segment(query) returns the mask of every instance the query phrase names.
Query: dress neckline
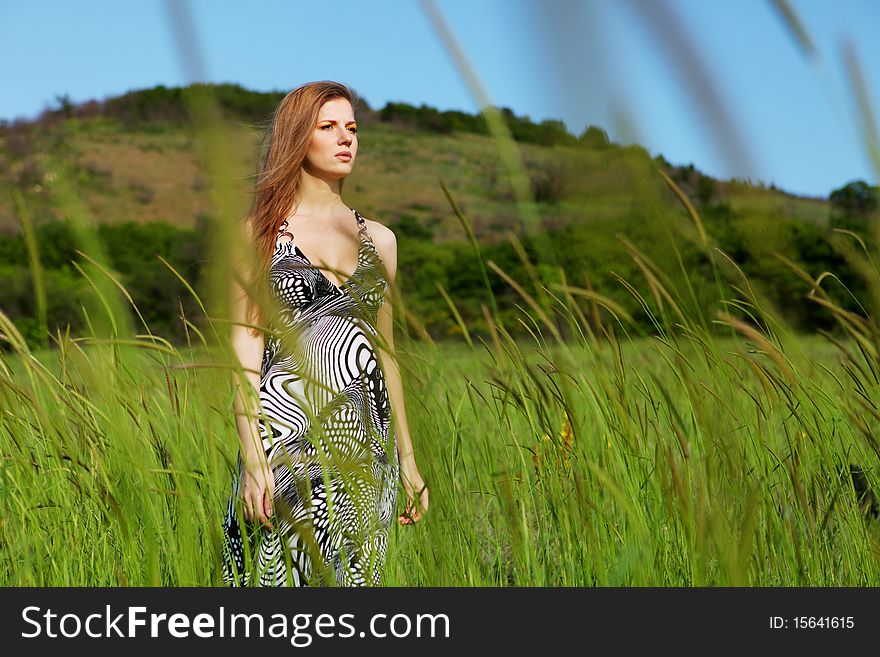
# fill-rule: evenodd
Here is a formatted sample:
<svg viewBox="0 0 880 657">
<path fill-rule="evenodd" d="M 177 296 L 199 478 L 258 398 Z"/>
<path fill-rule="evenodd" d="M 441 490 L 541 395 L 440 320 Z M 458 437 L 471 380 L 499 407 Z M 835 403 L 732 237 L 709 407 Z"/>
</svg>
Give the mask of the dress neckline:
<svg viewBox="0 0 880 657">
<path fill-rule="evenodd" d="M 366 223 L 362 216 L 356 209 L 352 208 L 351 209 L 359 225 L 358 233 L 359 237 L 359 241 L 357 259 L 355 270 L 344 281 L 337 285 L 325 274 L 321 268 L 314 264 L 312 261 L 295 242 L 293 234 L 286 230 L 288 223 L 287 218 L 282 221 L 276 235 L 276 253 L 278 246 L 289 245 L 296 250 L 303 259 L 325 280 L 338 292 L 343 292 L 350 284 L 358 274 L 363 263 L 363 254 L 369 235 L 366 229 Z M 289 235 L 291 239 L 284 242 L 279 242 L 278 237 L 285 234 Z"/>
</svg>

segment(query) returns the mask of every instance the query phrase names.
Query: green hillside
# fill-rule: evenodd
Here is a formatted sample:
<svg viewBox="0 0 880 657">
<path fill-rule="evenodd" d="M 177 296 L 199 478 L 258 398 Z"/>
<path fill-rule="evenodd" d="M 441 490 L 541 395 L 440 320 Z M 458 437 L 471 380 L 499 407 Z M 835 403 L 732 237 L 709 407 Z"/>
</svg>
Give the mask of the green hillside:
<svg viewBox="0 0 880 657">
<path fill-rule="evenodd" d="M 18 185 L 38 205 L 46 193 L 40 155 L 48 151 L 59 153 L 78 173 L 78 190 L 99 223 L 161 221 L 192 228 L 199 213 L 211 211 L 205 179 L 182 108 L 172 111 L 165 104 L 177 107 L 179 100 L 148 101 L 150 90 L 127 94 L 125 108 L 140 102 L 143 118 L 134 119 L 110 100 L 103 105 L 62 106 L 34 122 L 3 126 L 0 159 L 0 184 L 5 189 Z M 364 103 L 359 112 L 361 148 L 355 170 L 346 184 L 346 201 L 379 221 L 392 225 L 406 214 L 433 228 L 437 240 L 461 239 L 461 231 L 437 182 L 443 179 L 467 214 L 479 238 L 496 238 L 513 209 L 511 189 L 505 184 L 496 146 L 490 135 L 461 131 L 441 132 L 442 126 L 419 125 L 419 118 L 404 114 L 405 104 L 390 105 L 396 112 L 375 111 Z M 650 157 L 639 147 L 624 148 L 609 142 L 600 129 L 591 127 L 579 140 L 557 125 L 541 144 L 524 136 L 518 143 L 542 211 L 548 221 L 620 218 L 627 211 L 634 190 L 626 154 Z M 689 195 L 696 196 L 704 178 L 714 186 L 713 201 L 725 200 L 736 210 L 758 210 L 820 223 L 828 219 L 827 200 L 793 196 L 773 188 L 736 181 L 715 181 L 692 166 L 674 167 L 658 156 L 653 160 L 673 177 Z M 257 123 L 266 120 L 281 94 L 255 94 L 241 89 L 240 93 L 261 98 L 262 106 L 248 111 L 237 105 L 227 111 L 229 140 L 234 144 L 234 165 L 245 177 L 254 174 L 260 132 Z M 8 193 L 0 194 L 0 231 L 16 231 L 19 223 Z M 510 124 L 534 125 L 527 118 L 513 117 Z M 250 190 L 243 179 L 243 192 Z"/>
<path fill-rule="evenodd" d="M 856 290 L 861 284 L 840 250 L 832 247 L 833 228 L 843 226 L 868 234 L 876 212 L 876 189 L 855 182 L 838 191 L 837 202 L 788 194 L 774 187 L 737 180 L 714 180 L 692 165 L 675 166 L 637 146 L 611 144 L 602 129 L 592 126 L 576 137 L 555 120 L 537 124 L 502 107 L 501 113 L 525 170 L 532 204 L 518 206 L 507 168 L 482 116 L 393 103 L 376 110 L 362 100 L 358 111 L 360 146 L 357 164 L 343 191 L 347 204 L 395 230 L 401 243 L 400 280 L 417 332 L 443 338 L 464 332 L 442 292 L 459 301 L 461 318 L 478 334 L 486 329 L 481 305 L 488 303 L 486 281 L 464 227 L 441 187 L 446 186 L 488 259 L 517 281 L 532 280 L 527 255 L 544 285 L 561 282 L 596 289 L 626 307 L 646 332 L 651 330 L 650 312 L 621 278 L 647 293 L 640 264 L 625 240 L 638 247 L 688 295 L 696 311 L 716 305 L 726 295 L 713 280 L 711 257 L 695 237 L 695 224 L 672 185 L 690 200 L 715 246 L 731 256 L 786 318 L 803 331 L 823 326 L 820 310 L 802 302 L 809 287 L 773 255 L 778 252 L 803 265 L 814 277 L 830 269 Z M 150 317 L 182 340 L 179 322 L 167 309 L 186 304 L 187 292 L 169 273 L 142 275 L 143 253 L 118 245 L 135 236 L 198 280 L 200 258 L 198 230 L 207 217 L 217 217 L 205 168 L 187 117 L 184 89 L 157 87 L 102 101 L 74 105 L 64 98 L 35 121 L 0 125 L 0 277 L 0 305 L 33 329 L 24 332 L 33 340 L 40 331 L 21 230 L 21 212 L 11 191 L 18 190 L 34 224 L 42 259 L 48 258 L 49 284 L 73 290 L 77 273 L 63 267 L 76 256 L 58 224 L 66 214 L 50 191 L 57 172 L 45 164 L 49 155 L 66 168 L 82 206 L 118 248 L 108 249 L 114 268 L 135 287 L 139 278 L 166 278 L 169 299 L 154 305 L 154 291 L 133 290 L 133 296 L 158 307 Z M 224 164 L 232 173 L 234 206 L 219 211 L 224 218 L 240 216 L 246 205 L 256 167 L 261 129 L 284 94 L 251 92 L 235 85 L 196 85 L 213 93 L 223 113 Z M 516 330 L 520 294 L 492 269 L 490 289 Z M 82 326 L 69 302 L 53 312 L 51 288 L 49 318 Z M 853 303 L 848 293 L 839 294 L 840 304 Z M 527 288 L 542 295 L 534 278 Z"/>
</svg>

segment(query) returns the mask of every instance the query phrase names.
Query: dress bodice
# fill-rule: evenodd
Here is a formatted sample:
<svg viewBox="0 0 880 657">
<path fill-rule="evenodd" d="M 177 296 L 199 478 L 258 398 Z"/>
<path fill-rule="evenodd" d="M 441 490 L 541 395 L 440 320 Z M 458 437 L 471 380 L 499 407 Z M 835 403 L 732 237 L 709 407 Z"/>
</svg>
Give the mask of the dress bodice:
<svg viewBox="0 0 880 657">
<path fill-rule="evenodd" d="M 367 230 L 365 220 L 356 210 L 352 210 L 359 225 L 359 245 L 357 265 L 352 275 L 340 285 L 335 284 L 316 266 L 309 259 L 296 243 L 293 235 L 287 229 L 289 223 L 285 219 L 277 231 L 276 246 L 269 269 L 270 288 L 281 312 L 290 315 L 289 320 L 299 317 L 305 318 L 315 315 L 316 311 L 348 312 L 361 315 L 375 326 L 377 314 L 389 289 L 389 285 L 383 274 L 384 265 Z"/>
</svg>

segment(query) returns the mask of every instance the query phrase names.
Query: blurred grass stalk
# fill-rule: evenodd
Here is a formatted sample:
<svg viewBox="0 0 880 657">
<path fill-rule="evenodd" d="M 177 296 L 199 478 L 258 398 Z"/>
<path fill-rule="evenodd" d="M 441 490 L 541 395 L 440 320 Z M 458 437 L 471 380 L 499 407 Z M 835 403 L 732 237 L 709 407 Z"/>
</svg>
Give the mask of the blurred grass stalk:
<svg viewBox="0 0 880 657">
<path fill-rule="evenodd" d="M 853 499 L 852 463 L 862 464 L 860 486 L 876 485 L 879 334 L 873 320 L 839 307 L 823 288 L 835 274 L 812 274 L 778 256 L 811 289 L 805 300 L 827 309 L 850 342 L 825 334 L 842 361 L 840 374 L 816 360 L 732 258 L 719 248 L 687 195 L 672 179 L 634 159 L 635 196 L 662 242 L 677 254 L 678 272 L 663 271 L 641 246 L 622 233 L 618 236 L 645 283 L 616 278 L 654 324 L 650 335 L 606 292 L 568 281 L 561 267 L 558 282 L 544 281 L 515 236 L 510 237 L 533 288 L 484 258 L 467 218 L 446 186 L 440 183 L 480 265 L 489 303 L 481 304 L 489 342 L 466 325 L 450 291 L 440 288 L 468 344 L 396 343 L 405 372 L 407 410 L 420 465 L 432 492 L 432 506 L 423 523 L 392 533 L 386 582 L 396 585 L 867 585 L 880 574 L 878 526 Z M 198 150 L 208 175 L 214 212 L 208 281 L 197 297 L 208 324 L 197 330 L 206 360 L 188 360 L 160 335 L 134 332 L 126 304 L 134 305 L 106 262 L 87 212 L 72 190 L 60 161 L 50 163 L 58 175 L 53 196 L 74 227 L 83 260 L 78 266 L 95 291 L 87 312 L 91 338 L 57 337 L 57 367 L 42 364 L 3 312 L 0 329 L 18 359 L 3 358 L 0 489 L 6 502 L 0 509 L 0 572 L 8 585 L 200 585 L 218 582 L 219 528 L 236 441 L 228 374 L 237 367 L 227 346 L 229 267 L 240 245 L 233 232 L 246 201 L 230 156 L 232 135 L 206 86 L 192 85 L 184 92 Z M 487 108 L 486 121 L 510 176 L 526 234 L 540 226 L 519 153 L 500 116 Z M 679 246 L 684 240 L 696 244 L 711 266 L 718 293 L 715 308 L 705 307 L 691 286 Z M 517 320 L 535 342 L 522 345 L 502 322 L 494 291 L 500 281 L 523 299 Z M 198 47 L 184 3 L 168 3 L 173 29 L 190 70 L 199 71 Z M 478 99 L 487 96 L 433 2 L 422 3 Z M 872 247 L 842 233 L 839 247 L 877 290 Z M 35 289 L 41 289 L 37 244 L 27 237 Z M 24 232 L 31 223 L 25 203 L 17 203 Z M 688 44 L 670 45 L 674 58 L 693 51 Z M 682 210 L 667 210 L 664 193 L 677 199 Z M 428 335 L 416 317 L 406 316 L 418 335 Z M 541 265 L 555 262 L 554 254 L 540 253 Z"/>
<path fill-rule="evenodd" d="M 663 171 L 634 170 L 638 202 L 663 230 L 678 260 L 690 300 L 686 304 L 669 277 L 623 235 L 619 236 L 642 272 L 661 317 L 657 317 L 632 284 L 617 277 L 650 315 L 661 338 L 658 350 L 685 389 L 691 408 L 690 428 L 675 410 L 671 395 L 654 379 L 675 418 L 665 433 L 658 430 L 653 450 L 665 449 L 678 505 L 670 519 L 682 526 L 689 542 L 688 554 L 697 561 L 687 566 L 693 583 L 710 582 L 714 556 L 720 556 L 721 581 L 737 584 L 763 580 L 754 558 L 758 529 L 777 534 L 780 545 L 767 544 L 768 551 L 782 547 L 796 557 L 798 582 L 807 577 L 801 531 L 818 541 L 815 521 L 821 517 L 821 528 L 826 531 L 838 498 L 818 500 L 818 492 L 828 480 L 841 482 L 847 458 L 868 458 L 864 447 L 877 451 L 871 430 L 849 404 L 844 411 L 866 439 L 864 443 L 828 443 L 828 437 L 837 435 L 837 428 L 815 423 L 830 419 L 815 399 L 829 396 L 823 390 L 820 395 L 806 373 L 799 370 L 785 351 L 803 347 L 769 300 L 752 286 L 735 261 L 715 244 L 685 193 Z M 582 378 L 579 385 L 570 385 L 580 376 L 546 306 L 540 304 L 519 284 L 490 261 L 487 265 L 527 303 L 522 315 L 532 320 L 538 358 L 549 360 L 544 379 L 536 378 L 499 320 L 490 327 L 495 345 L 493 359 L 499 373 L 494 386 L 505 411 L 498 424 L 508 424 L 507 403 L 516 406 L 529 429 L 508 435 L 519 450 L 529 450 L 540 463 L 529 436 L 552 436 L 560 415 L 577 417 L 572 399 L 593 387 Z M 661 3 L 631 2 L 633 8 L 642 13 L 686 78 L 697 102 L 732 161 L 741 168 L 750 168 L 742 139 L 687 36 Z M 433 1 L 421 2 L 461 75 L 484 110 L 501 158 L 508 170 L 525 226 L 538 226 L 514 141 L 498 120 L 477 75 Z M 604 391 L 596 395 L 596 404 L 612 406 L 599 414 L 614 432 L 614 417 L 621 425 L 616 431 L 636 455 L 652 448 L 645 439 L 645 419 L 626 394 L 625 368 L 612 322 L 605 335 L 614 355 L 616 383 L 612 382 L 593 354 L 596 378 L 605 382 Z M 677 244 L 680 239 L 692 241 L 705 253 L 714 275 L 720 303 L 745 313 L 758 329 L 718 307 L 711 323 L 725 325 L 748 341 L 749 349 L 736 348 L 733 359 L 725 357 L 690 283 Z M 731 398 L 712 390 L 711 383 L 731 394 L 735 382 L 721 377 L 726 368 L 737 370 L 735 361 L 744 361 L 755 375 L 767 399 L 763 402 L 737 381 L 753 403 L 758 425 L 743 445 L 717 444 L 718 437 L 744 427 L 725 430 L 717 412 L 698 404 L 700 387 L 712 394 L 712 402 L 728 408 L 730 420 L 739 421 L 742 416 L 724 402 Z M 827 271 L 815 279 L 790 261 L 785 264 L 812 286 L 808 299 L 823 304 L 858 345 L 867 368 L 874 374 L 878 367 L 874 319 L 857 317 L 834 304 L 820 288 Z M 773 409 L 790 413 L 781 423 L 786 437 L 784 444 L 794 461 L 787 463 L 797 526 L 778 514 L 785 506 L 772 507 L 771 469 L 765 464 L 768 453 L 777 459 L 775 446 L 765 427 Z M 570 324 L 571 334 L 581 338 L 592 333 L 591 326 L 604 326 L 601 320 L 589 321 L 572 294 L 594 301 L 589 311 L 608 310 L 624 332 L 632 320 L 595 292 L 563 284 L 552 287 L 567 293 L 554 310 Z M 535 518 L 541 518 L 542 501 L 559 499 L 541 495 L 527 478 L 512 488 L 508 477 L 498 474 L 515 554 L 522 545 L 516 537 L 524 525 L 513 509 L 525 510 Z M 639 500 L 639 512 L 633 512 L 634 528 L 654 512 L 641 492 L 648 480 L 636 487 L 630 463 L 614 471 L 627 492 L 616 496 L 626 510 L 632 501 Z M 597 465 L 609 455 L 604 451 L 578 453 L 584 465 L 602 479 L 610 492 L 619 491 L 614 478 Z M 663 204 L 658 178 L 677 196 L 691 221 L 691 232 Z M 839 243 L 835 245 L 865 277 L 873 296 L 878 287 L 877 271 L 871 272 L 856 252 Z M 845 364 L 861 394 L 872 385 L 858 359 L 844 347 Z M 696 344 L 710 380 L 697 379 L 697 363 L 685 355 L 680 336 Z M 790 7 L 784 2 L 776 3 L 804 43 L 812 43 Z M 684 456 L 685 484 L 670 450 L 661 446 L 674 436 Z M 869 117 L 862 78 L 853 74 L 863 116 Z M 639 377 L 641 385 L 635 384 L 657 414 L 660 402 Z M 808 438 L 816 450 L 808 467 L 800 457 L 804 438 Z M 469 236 L 474 234 L 443 183 L 443 191 Z M 800 423 L 794 444 L 785 421 L 793 416 Z M 870 540 L 873 573 L 877 567 L 876 534 Z M 876 152 L 876 135 L 869 130 L 865 139 L 872 154 Z M 551 362 L 550 349 L 561 346 L 566 358 L 556 355 Z M 664 466 L 659 460 L 644 456 L 662 474 Z M 813 499 L 807 501 L 804 481 L 813 486 Z M 553 294 L 536 282 L 542 300 Z M 491 307 L 497 308 L 491 284 L 487 281 Z M 560 393 L 553 400 L 545 393 L 548 386 Z M 669 349 L 678 361 L 673 364 L 663 352 Z M 544 338 L 543 329 L 555 339 L 551 346 Z M 600 344 L 593 338 L 583 345 L 595 348 Z M 770 366 L 752 355 L 767 355 Z M 634 538 L 638 546 L 645 535 L 639 531 Z M 765 468 L 755 483 L 755 467 Z M 837 509 L 847 519 L 853 509 Z M 512 568 L 528 568 L 521 558 Z M 866 246 L 860 241 L 868 261 L 873 262 Z M 694 433 L 689 439 L 682 437 L 687 427 Z M 855 396 L 863 407 L 877 408 Z M 632 432 L 634 420 L 639 420 L 638 432 Z M 863 118 L 863 125 L 873 127 L 873 121 Z M 475 257 L 481 258 L 479 247 L 474 243 Z M 632 168 L 645 166 L 633 158 Z M 727 288 L 739 293 L 739 298 L 729 295 Z M 514 356 L 501 363 L 504 352 Z M 579 426 L 573 432 L 585 439 Z M 719 480 L 718 467 L 726 472 Z M 535 270 L 524 260 L 528 272 Z M 696 314 L 695 320 L 684 309 Z"/>
</svg>

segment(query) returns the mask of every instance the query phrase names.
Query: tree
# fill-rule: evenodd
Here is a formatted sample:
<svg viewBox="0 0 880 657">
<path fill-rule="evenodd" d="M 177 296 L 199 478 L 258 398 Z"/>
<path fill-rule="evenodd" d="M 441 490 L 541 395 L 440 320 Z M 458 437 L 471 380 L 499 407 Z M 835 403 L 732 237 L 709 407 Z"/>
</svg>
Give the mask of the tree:
<svg viewBox="0 0 880 657">
<path fill-rule="evenodd" d="M 880 188 L 870 185 L 864 181 L 858 180 L 849 183 L 843 187 L 832 191 L 829 197 L 831 208 L 830 226 L 859 231 L 865 230 L 874 218 L 880 199 Z"/>
<path fill-rule="evenodd" d="M 865 181 L 859 180 L 847 184 L 843 188 L 832 191 L 829 198 L 834 210 L 852 216 L 866 216 L 872 213 L 878 206 L 878 187 L 869 185 Z"/>
<path fill-rule="evenodd" d="M 611 144 L 607 134 L 602 128 L 590 125 L 578 138 L 579 142 L 586 147 L 599 150 L 608 148 Z"/>
<path fill-rule="evenodd" d="M 700 204 L 705 207 L 710 205 L 716 191 L 716 185 L 714 179 L 711 178 L 700 173 L 697 181 L 695 194 Z"/>
<path fill-rule="evenodd" d="M 58 106 L 59 107 L 54 111 L 65 118 L 71 118 L 74 106 L 69 94 L 55 95 L 55 100 Z"/>
</svg>

